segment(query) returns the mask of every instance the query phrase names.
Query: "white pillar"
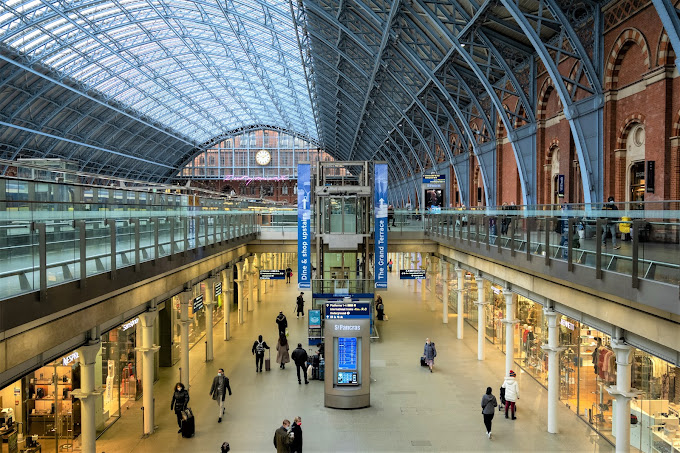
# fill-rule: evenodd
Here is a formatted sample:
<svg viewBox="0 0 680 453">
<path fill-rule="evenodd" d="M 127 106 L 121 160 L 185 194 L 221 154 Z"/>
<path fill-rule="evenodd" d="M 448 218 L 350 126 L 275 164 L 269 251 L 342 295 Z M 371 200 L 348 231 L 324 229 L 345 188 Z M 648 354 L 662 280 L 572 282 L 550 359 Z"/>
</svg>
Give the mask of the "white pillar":
<svg viewBox="0 0 680 453">
<path fill-rule="evenodd" d="M 485 300 L 484 281 L 480 275 L 476 275 L 478 293 L 477 302 L 476 302 L 478 314 L 478 332 L 477 336 L 478 344 L 477 346 L 478 350 L 478 360 L 482 361 L 485 360 L 485 331 L 486 327 L 485 320 L 485 307 L 489 302 Z"/>
<path fill-rule="evenodd" d="M 95 370 L 96 358 L 100 350 L 101 346 L 100 340 L 98 339 L 78 348 L 81 376 L 80 388 L 72 392 L 72 396 L 81 400 L 81 451 L 84 453 L 96 453 L 96 428 L 95 405 L 97 397 L 101 392 L 95 390 Z"/>
<path fill-rule="evenodd" d="M 223 286 L 223 335 L 224 341 L 230 340 L 230 315 L 233 293 L 233 267 L 229 267 L 222 271 L 221 275 Z"/>
<path fill-rule="evenodd" d="M 214 298 L 216 278 L 211 277 L 206 280 L 206 291 L 204 304 L 206 312 L 206 362 L 213 360 L 213 350 L 214 352 L 213 343 L 213 308 L 215 304 Z"/>
<path fill-rule="evenodd" d="M 546 307 L 543 312 L 547 319 L 548 329 L 548 344 L 542 346 L 542 349 L 548 352 L 548 413 L 547 428 L 548 432 L 554 434 L 558 433 L 558 416 L 557 412 L 559 400 L 560 377 L 559 364 L 559 354 L 565 348 L 559 347 L 558 328 L 558 313 L 551 308 Z"/>
<path fill-rule="evenodd" d="M 261 253 L 260 256 L 260 268 L 263 269 L 270 269 L 267 262 L 265 253 Z M 260 292 L 262 296 L 262 298 L 264 298 L 264 294 L 266 294 L 266 281 L 264 280 L 259 280 L 258 278 L 258 280 L 260 287 Z"/>
<path fill-rule="evenodd" d="M 514 363 L 514 325 L 519 322 L 515 317 L 515 307 L 512 293 L 509 288 L 504 288 L 503 291 L 506 303 L 506 317 L 503 321 L 506 325 L 506 363 L 505 376 L 509 376 L 510 369 L 512 370 Z"/>
<path fill-rule="evenodd" d="M 188 316 L 189 304 L 192 299 L 192 290 L 186 290 L 179 294 L 180 300 L 180 330 L 181 334 L 180 345 L 180 380 L 188 390 L 189 387 L 189 326 L 190 322 Z"/>
<path fill-rule="evenodd" d="M 442 291 L 443 313 L 443 323 L 448 325 L 448 302 L 449 298 L 448 287 L 448 264 L 443 258 L 439 260 L 440 264 L 440 271 L 442 282 Z"/>
<path fill-rule="evenodd" d="M 399 252 L 398 261 L 397 259 L 398 265 L 397 263 L 398 270 L 400 270 L 404 269 L 404 263 L 405 255 L 402 251 L 400 254 Z"/>
<path fill-rule="evenodd" d="M 141 347 L 136 349 L 142 353 L 142 378 L 143 400 L 143 416 L 144 434 L 149 435 L 153 433 L 155 428 L 155 415 L 154 390 L 153 386 L 154 382 L 154 355 L 161 348 L 154 344 L 154 326 L 159 312 L 155 308 L 147 312 L 142 313 L 139 317 L 141 326 Z"/>
<path fill-rule="evenodd" d="M 243 305 L 243 292 L 244 288 L 243 269 L 244 263 L 240 262 L 235 264 L 237 268 L 237 278 L 235 281 L 237 284 L 237 307 L 238 311 L 237 316 L 239 325 L 243 324 L 244 320 Z"/>
<path fill-rule="evenodd" d="M 274 254 L 268 254 L 268 258 L 267 256 L 269 267 L 271 269 L 277 269 L 275 265 L 274 258 Z M 273 287 L 274 282 L 273 280 L 269 280 L 269 286 L 270 288 Z"/>
<path fill-rule="evenodd" d="M 421 268 L 425 270 L 425 279 L 421 281 L 421 299 L 423 302 L 427 300 L 426 293 L 426 283 L 429 277 L 427 273 L 431 273 L 431 269 L 429 269 L 428 263 L 425 262 L 425 260 L 422 260 Z M 432 303 L 431 306 L 431 310 L 434 311 L 434 303 Z"/>
<path fill-rule="evenodd" d="M 410 254 L 410 268 L 414 270 L 417 268 L 417 255 L 414 251 L 414 253 Z M 413 286 L 413 293 L 417 292 L 417 286 L 418 288 L 417 280 L 413 279 L 414 280 L 410 280 L 410 282 Z"/>
<path fill-rule="evenodd" d="M 248 311 L 253 311 L 255 303 L 255 292 L 254 287 L 255 289 L 254 281 L 255 271 L 253 258 L 251 258 L 248 265 L 248 272 L 247 276 L 248 280 Z"/>
<path fill-rule="evenodd" d="M 457 293 L 458 291 L 457 298 L 457 339 L 463 339 L 464 325 L 464 306 L 463 302 L 464 294 L 464 270 L 460 268 L 456 268 L 458 284 Z"/>
<path fill-rule="evenodd" d="M 611 396 L 615 399 L 614 411 L 613 416 L 614 432 L 616 439 L 616 453 L 628 453 L 630 450 L 630 400 L 638 394 L 638 391 L 630 388 L 631 376 L 631 371 L 633 347 L 625 343 L 625 340 L 613 338 L 611 343 L 612 349 L 616 355 L 617 373 L 617 382 L 615 386 L 605 388 Z"/>
<path fill-rule="evenodd" d="M 261 303 L 260 281 L 259 278 L 259 270 L 262 269 L 259 258 L 256 253 L 253 258 L 253 271 L 252 275 L 253 279 L 253 284 L 255 291 L 255 295 L 254 299 L 258 304 Z"/>
</svg>

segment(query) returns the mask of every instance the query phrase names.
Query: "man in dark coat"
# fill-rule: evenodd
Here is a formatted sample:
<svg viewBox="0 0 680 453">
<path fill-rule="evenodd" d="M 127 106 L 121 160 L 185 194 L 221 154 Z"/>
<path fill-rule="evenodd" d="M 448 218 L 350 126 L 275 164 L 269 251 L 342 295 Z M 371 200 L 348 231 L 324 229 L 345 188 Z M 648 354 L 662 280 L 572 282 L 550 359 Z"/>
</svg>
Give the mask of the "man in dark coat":
<svg viewBox="0 0 680 453">
<path fill-rule="evenodd" d="M 301 417 L 297 416 L 295 418 L 291 429 L 294 435 L 292 443 L 290 447 L 290 453 L 302 453 L 302 447 L 303 441 L 301 425 Z"/>
<path fill-rule="evenodd" d="M 305 293 L 301 292 L 296 301 L 296 317 L 299 318 L 301 314 L 304 318 L 304 301 L 303 297 Z"/>
<path fill-rule="evenodd" d="M 270 348 L 263 339 L 262 335 L 259 335 L 257 340 L 253 344 L 251 352 L 255 355 L 256 361 L 256 372 L 262 372 L 262 366 L 264 358 L 264 353 L 265 349 L 270 349 Z"/>
<path fill-rule="evenodd" d="M 273 440 L 277 453 L 289 453 L 291 444 L 293 440 L 289 435 L 288 430 L 289 425 L 290 427 L 290 420 L 284 419 L 281 426 L 275 431 L 275 435 Z"/>
<path fill-rule="evenodd" d="M 285 315 L 280 311 L 276 319 L 276 322 L 278 326 L 279 336 L 282 334 L 285 334 L 285 331 L 288 326 L 287 319 Z"/>
<path fill-rule="evenodd" d="M 299 342 L 297 347 L 292 353 L 291 357 L 294 362 L 296 366 L 298 381 L 301 385 L 300 369 L 302 368 L 304 376 L 305 384 L 308 384 L 307 371 L 306 363 L 308 359 L 308 355 L 306 351 L 302 346 Z"/>
<path fill-rule="evenodd" d="M 227 390 L 231 397 L 232 392 L 229 384 L 229 380 L 224 374 L 224 370 L 220 368 L 217 375 L 213 380 L 210 392 L 212 399 L 216 401 L 218 405 L 219 412 L 218 419 L 218 423 L 221 423 L 224 412 L 224 402 Z"/>
</svg>

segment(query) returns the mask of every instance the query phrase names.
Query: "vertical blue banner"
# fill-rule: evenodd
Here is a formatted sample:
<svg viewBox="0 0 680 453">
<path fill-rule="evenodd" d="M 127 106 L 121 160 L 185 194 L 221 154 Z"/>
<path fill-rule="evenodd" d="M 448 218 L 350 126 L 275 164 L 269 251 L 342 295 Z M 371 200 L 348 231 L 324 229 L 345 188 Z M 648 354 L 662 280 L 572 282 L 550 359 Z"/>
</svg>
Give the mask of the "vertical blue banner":
<svg viewBox="0 0 680 453">
<path fill-rule="evenodd" d="M 298 254 L 298 289 L 311 289 L 311 234 L 310 227 L 311 213 L 310 206 L 311 192 L 310 169 L 310 164 L 298 164 Z"/>
<path fill-rule="evenodd" d="M 375 288 L 387 289 L 387 242 L 388 220 L 388 208 L 387 191 L 388 179 L 387 164 L 377 162 L 374 166 L 374 189 L 375 197 L 374 201 L 375 221 L 375 230 L 374 247 L 375 251 L 374 266 Z"/>
</svg>

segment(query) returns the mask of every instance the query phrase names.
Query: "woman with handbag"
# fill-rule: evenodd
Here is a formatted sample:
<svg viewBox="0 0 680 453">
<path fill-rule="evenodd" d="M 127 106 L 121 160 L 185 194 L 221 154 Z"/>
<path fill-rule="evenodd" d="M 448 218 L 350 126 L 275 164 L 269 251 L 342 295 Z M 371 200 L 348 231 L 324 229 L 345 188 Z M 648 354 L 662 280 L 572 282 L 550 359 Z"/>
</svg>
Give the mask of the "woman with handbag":
<svg viewBox="0 0 680 453">
<path fill-rule="evenodd" d="M 172 398 L 171 405 L 171 411 L 173 408 L 177 418 L 178 427 L 180 428 L 177 433 L 181 432 L 182 413 L 188 406 L 189 399 L 189 394 L 184 385 L 180 382 L 178 382 L 175 387 L 175 390 Z"/>
</svg>

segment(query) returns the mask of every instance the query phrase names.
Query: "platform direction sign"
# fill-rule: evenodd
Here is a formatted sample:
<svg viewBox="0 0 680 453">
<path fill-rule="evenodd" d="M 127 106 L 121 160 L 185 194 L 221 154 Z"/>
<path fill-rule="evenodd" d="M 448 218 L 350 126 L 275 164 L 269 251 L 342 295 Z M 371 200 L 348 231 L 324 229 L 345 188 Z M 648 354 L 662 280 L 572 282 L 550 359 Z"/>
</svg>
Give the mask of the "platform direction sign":
<svg viewBox="0 0 680 453">
<path fill-rule="evenodd" d="M 330 302 L 326 304 L 326 319 L 357 319 L 370 318 L 370 303 L 336 303 Z"/>
<path fill-rule="evenodd" d="M 400 279 L 412 279 L 421 280 L 426 279 L 426 269 L 401 269 L 400 272 Z"/>
<path fill-rule="evenodd" d="M 259 279 L 264 280 L 284 280 L 285 278 L 285 270 L 260 270 L 259 273 Z"/>
</svg>

